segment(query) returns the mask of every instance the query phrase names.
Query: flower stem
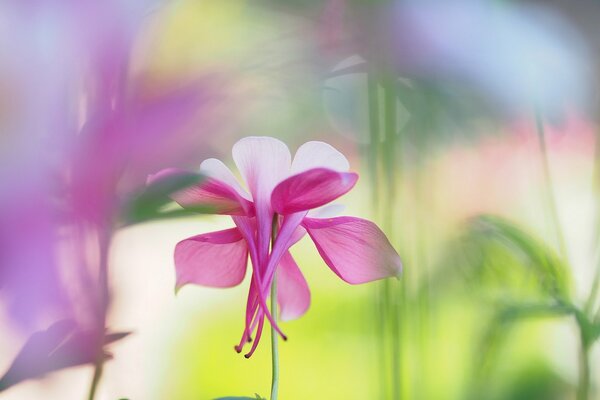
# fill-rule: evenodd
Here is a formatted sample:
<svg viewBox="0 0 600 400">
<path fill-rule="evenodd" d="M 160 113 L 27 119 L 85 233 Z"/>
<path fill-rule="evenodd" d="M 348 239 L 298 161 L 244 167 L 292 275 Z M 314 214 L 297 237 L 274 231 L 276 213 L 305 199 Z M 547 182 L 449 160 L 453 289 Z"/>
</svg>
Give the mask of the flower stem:
<svg viewBox="0 0 600 400">
<path fill-rule="evenodd" d="M 278 396 L 279 374 L 278 340 L 278 334 L 272 326 L 271 328 L 271 339 L 272 361 L 272 375 L 271 396 L 271 400 L 276 400 Z M 271 311 L 274 318 L 276 318 L 277 296 L 277 288 L 276 277 L 274 277 L 271 288 Z"/>
<path fill-rule="evenodd" d="M 590 364 L 589 355 L 590 345 L 587 339 L 582 327 L 580 327 L 581 333 L 580 345 L 579 362 L 579 379 L 577 391 L 577 400 L 589 400 L 590 384 Z"/>
<path fill-rule="evenodd" d="M 103 362 L 99 361 L 95 364 L 94 371 L 94 372 L 88 396 L 88 400 L 94 400 L 97 389 L 103 370 Z"/>
<path fill-rule="evenodd" d="M 278 342 L 278 334 L 273 326 L 271 326 L 271 345 L 272 369 L 271 400 L 277 400 L 278 396 L 279 376 L 279 365 Z M 271 287 L 270 301 L 271 313 L 275 322 L 277 320 L 277 272 L 274 272 Z M 273 219 L 271 243 L 271 248 L 273 248 L 278 228 L 278 215 L 276 214 Z"/>
</svg>

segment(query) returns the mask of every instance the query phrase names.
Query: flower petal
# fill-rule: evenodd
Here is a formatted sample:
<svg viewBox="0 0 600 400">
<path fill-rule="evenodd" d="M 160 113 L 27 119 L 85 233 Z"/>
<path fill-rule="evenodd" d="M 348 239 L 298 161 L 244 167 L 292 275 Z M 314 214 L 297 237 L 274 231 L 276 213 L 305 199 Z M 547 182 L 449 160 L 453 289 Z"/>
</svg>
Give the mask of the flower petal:
<svg viewBox="0 0 600 400">
<path fill-rule="evenodd" d="M 271 204 L 274 210 L 281 214 L 288 214 L 300 211 L 308 210 L 322 206 L 336 199 L 351 190 L 358 178 L 357 173 L 339 172 L 330 169 L 320 168 L 314 168 L 290 177 L 278 184 L 273 191 L 271 198 Z"/>
<path fill-rule="evenodd" d="M 384 233 L 372 222 L 362 219 L 351 217 L 336 217 L 338 218 L 320 219 L 305 218 L 303 224 L 325 262 L 340 278 L 351 284 L 358 284 L 393 276 L 399 276 L 402 268 L 400 257 L 391 245 Z"/>
<path fill-rule="evenodd" d="M 247 264 L 248 248 L 245 241 L 237 228 L 225 230 L 198 235 L 179 242 L 176 246 L 174 255 L 176 272 L 176 286 L 177 290 L 187 283 L 213 287 L 232 287 L 238 285 L 244 278 Z"/>
<path fill-rule="evenodd" d="M 309 211 L 308 216 L 312 218 L 330 218 L 338 216 L 345 210 L 346 206 L 343 204 L 330 204 L 319 208 Z"/>
<path fill-rule="evenodd" d="M 240 185 L 238 181 L 229 168 L 220 160 L 214 158 L 210 158 L 203 161 L 200 166 L 199 171 L 202 174 L 220 181 L 235 189 L 240 196 L 248 200 L 252 200 L 247 192 Z"/>
<path fill-rule="evenodd" d="M 281 180 L 288 176 L 291 163 L 291 156 L 288 148 L 282 141 L 269 137 L 247 137 L 238 141 L 233 147 L 232 152 L 234 160 L 239 170 L 246 182 L 255 202 L 262 201 L 268 201 L 272 190 Z"/>
<path fill-rule="evenodd" d="M 310 169 L 319 168 L 327 168 L 337 171 L 344 172 L 349 170 L 349 163 L 345 156 L 329 144 L 318 141 L 311 141 L 305 143 L 299 147 L 294 157 L 291 168 L 291 174 L 297 174 Z"/>
<path fill-rule="evenodd" d="M 242 196 L 238 190 L 227 183 L 209 176 L 209 177 L 198 184 L 190 186 L 171 195 L 172 199 L 185 208 L 190 208 L 207 207 L 212 208 L 214 213 L 218 214 L 235 215 L 253 215 L 253 206 L 251 202 Z M 182 178 L 193 173 L 175 168 L 168 168 L 148 177 L 148 183 L 150 184 L 167 179 L 173 179 Z"/>
<path fill-rule="evenodd" d="M 277 269 L 277 297 L 280 310 L 279 316 L 282 321 L 287 321 L 299 318 L 306 312 L 310 305 L 310 291 L 303 275 L 289 252 L 286 252 L 282 258 Z"/>
</svg>

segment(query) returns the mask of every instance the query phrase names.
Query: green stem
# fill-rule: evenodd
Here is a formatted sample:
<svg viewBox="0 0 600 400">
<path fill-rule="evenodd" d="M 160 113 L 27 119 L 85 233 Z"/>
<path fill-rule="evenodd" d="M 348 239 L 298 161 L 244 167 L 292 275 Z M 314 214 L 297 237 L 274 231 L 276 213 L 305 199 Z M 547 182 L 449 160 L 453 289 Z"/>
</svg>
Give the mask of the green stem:
<svg viewBox="0 0 600 400">
<path fill-rule="evenodd" d="M 369 147 L 368 151 L 369 169 L 372 187 L 372 202 L 376 219 L 381 219 L 380 213 L 383 211 L 380 205 L 380 199 L 385 198 L 385 196 L 380 195 L 379 185 L 380 153 L 379 149 L 380 135 L 380 107 L 379 94 L 380 78 L 373 71 L 369 71 L 367 75 L 367 84 L 369 124 Z M 378 374 L 380 378 L 380 398 L 389 398 L 388 390 L 389 386 L 388 380 L 389 380 L 387 364 L 388 359 L 387 352 L 387 337 L 386 333 L 387 325 L 387 308 L 388 302 L 385 281 L 382 284 L 377 286 L 377 292 L 375 306 L 376 307 L 375 314 L 377 317 L 377 333 L 381 336 L 377 342 L 378 357 L 381 373 Z"/>
<path fill-rule="evenodd" d="M 278 396 L 279 376 L 279 365 L 278 342 L 278 334 L 272 325 L 271 328 L 271 345 L 272 369 L 271 400 L 277 400 Z M 273 276 L 271 287 L 270 300 L 271 314 L 275 321 L 277 321 L 277 286 L 276 271 Z M 273 219 L 271 243 L 271 248 L 273 248 L 278 228 L 278 215 L 276 214 Z"/>
<path fill-rule="evenodd" d="M 585 310 L 588 314 L 594 307 L 595 303 L 597 300 L 598 292 L 600 288 L 600 257 L 596 256 L 594 277 L 593 278 L 589 296 L 585 306 Z M 600 192 L 600 132 L 596 130 L 594 157 L 593 186 L 593 192 L 596 197 Z M 600 210 L 596 208 L 594 238 L 593 243 L 598 243 L 600 238 Z M 596 311 L 594 319 L 597 323 L 600 319 L 600 306 Z M 598 253 L 598 248 L 596 247 L 593 249 Z"/>
<path fill-rule="evenodd" d="M 545 131 L 541 113 L 537 107 L 535 113 L 535 117 L 536 127 L 540 149 L 542 157 L 542 165 L 545 184 L 546 196 L 551 219 L 553 224 L 561 256 L 566 262 L 567 258 L 567 254 L 565 241 L 562 232 L 559 219 L 556 201 L 553 190 L 553 185 L 549 165 L 549 160 L 545 136 Z"/>
<path fill-rule="evenodd" d="M 386 73 L 384 83 L 384 138 L 382 151 L 384 166 L 383 170 L 386 178 L 385 187 L 385 198 L 384 229 L 389 238 L 393 240 L 394 203 L 396 192 L 395 188 L 396 180 L 394 163 L 399 162 L 396 152 L 397 118 L 397 96 L 394 76 Z M 390 324 L 390 333 L 392 381 L 392 399 L 401 399 L 402 368 L 400 343 L 401 323 L 399 317 L 399 296 L 403 293 L 399 293 L 397 283 L 387 280 L 384 283 L 387 293 L 386 301 L 388 305 Z"/>
<path fill-rule="evenodd" d="M 579 364 L 579 380 L 577 392 L 577 400 L 588 400 L 590 392 L 590 366 L 589 353 L 590 347 L 582 328 L 579 328 L 582 330 L 581 335 L 580 343 Z"/>
<path fill-rule="evenodd" d="M 368 72 L 368 101 L 369 123 L 369 167 L 374 190 L 372 192 L 372 200 L 378 213 L 378 195 L 377 191 L 378 183 L 378 148 L 380 139 L 379 92 L 379 85 L 378 80 L 372 72 Z"/>
<path fill-rule="evenodd" d="M 88 396 L 88 400 L 94 400 L 95 396 L 101 376 L 102 376 L 103 368 L 103 363 L 101 362 L 97 362 L 94 368 L 94 372 Z"/>
</svg>

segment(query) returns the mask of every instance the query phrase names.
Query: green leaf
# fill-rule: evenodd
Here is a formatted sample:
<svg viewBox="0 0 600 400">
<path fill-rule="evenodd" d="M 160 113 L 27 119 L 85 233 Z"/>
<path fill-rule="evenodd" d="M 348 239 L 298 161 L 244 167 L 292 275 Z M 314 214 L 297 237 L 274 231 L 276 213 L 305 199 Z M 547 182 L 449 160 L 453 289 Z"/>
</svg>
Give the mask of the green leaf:
<svg viewBox="0 0 600 400">
<path fill-rule="evenodd" d="M 553 303 L 511 304 L 506 303 L 504 304 L 499 304 L 497 309 L 493 314 L 482 335 L 478 346 L 478 350 L 474 353 L 475 359 L 473 365 L 474 369 L 471 375 L 473 379 L 472 387 L 473 395 L 466 398 L 478 399 L 480 394 L 489 385 L 489 381 L 492 377 L 494 370 L 497 366 L 497 361 L 508 338 L 510 330 L 517 324 L 522 321 L 537 318 L 557 318 L 568 316 L 577 315 L 578 311 L 572 306 Z"/>
<path fill-rule="evenodd" d="M 192 208 L 188 207 L 184 209 L 179 208 L 175 209 L 168 209 L 167 207 L 172 201 L 170 195 L 188 187 L 195 185 L 203 181 L 206 178 L 200 174 L 190 173 L 189 174 L 159 181 L 148 186 L 134 197 L 124 208 L 125 210 L 123 216 L 124 225 L 130 225 L 147 221 L 183 217 L 194 215 L 199 213 L 202 214 L 210 213 L 214 211 L 212 207 L 201 206 Z"/>
<path fill-rule="evenodd" d="M 227 397 L 223 397 L 215 399 L 216 400 L 259 400 L 266 400 L 266 399 L 257 394 L 255 394 L 255 397 L 230 397 L 232 396 Z"/>
<path fill-rule="evenodd" d="M 536 287 L 545 295 L 562 303 L 568 301 L 570 292 L 571 280 L 569 269 L 563 260 L 545 243 L 514 223 L 499 217 L 486 215 L 477 217 L 470 221 L 467 227 L 466 234 L 462 239 L 468 254 L 469 262 L 478 268 L 480 274 L 490 273 L 493 282 L 507 289 L 522 290 L 527 287 L 524 283 L 526 277 L 530 287 Z"/>
</svg>

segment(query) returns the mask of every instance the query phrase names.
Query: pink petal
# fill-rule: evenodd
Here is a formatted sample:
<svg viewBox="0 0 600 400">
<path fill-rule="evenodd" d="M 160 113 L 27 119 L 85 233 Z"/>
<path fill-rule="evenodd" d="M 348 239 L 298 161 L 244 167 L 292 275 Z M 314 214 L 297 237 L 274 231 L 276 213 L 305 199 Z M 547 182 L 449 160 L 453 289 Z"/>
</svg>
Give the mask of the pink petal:
<svg viewBox="0 0 600 400">
<path fill-rule="evenodd" d="M 351 217 L 336 217 L 338 218 L 320 219 L 305 218 L 303 224 L 316 246 L 320 254 L 329 267 L 342 279 L 351 284 L 358 284 L 393 276 L 399 276 L 402 266 L 400 257 L 391 245 L 384 233 L 372 222 L 362 219 Z"/>
<path fill-rule="evenodd" d="M 235 188 L 220 180 L 209 177 L 198 184 L 189 187 L 179 191 L 171 195 L 172 199 L 185 208 L 192 208 L 206 207 L 211 209 L 215 214 L 238 215 L 250 215 L 254 212 L 252 203 L 240 195 L 240 193 Z M 193 175 L 192 173 L 175 168 L 168 168 L 148 177 L 148 183 L 151 184 L 167 179 L 173 179 L 185 177 L 187 175 Z"/>
<path fill-rule="evenodd" d="M 262 287 L 265 297 L 269 290 L 276 267 L 289 248 L 302 238 L 306 232 L 306 230 L 300 226 L 307 213 L 305 212 L 300 212 L 287 215 L 284 217 L 275 241 L 274 245 L 271 250 L 271 253 L 267 261 L 264 273 L 266 283 L 264 283 Z"/>
<path fill-rule="evenodd" d="M 299 318 L 306 312 L 310 304 L 310 292 L 306 281 L 290 253 L 286 252 L 282 258 L 277 269 L 277 296 L 280 309 L 279 316 L 282 321 L 287 321 Z"/>
<path fill-rule="evenodd" d="M 184 240 L 177 244 L 175 250 L 176 286 L 177 290 L 187 283 L 213 287 L 232 287 L 238 285 L 244 278 L 247 264 L 248 248 L 245 241 L 237 228 L 225 230 L 198 235 Z"/>
<path fill-rule="evenodd" d="M 310 169 L 319 168 L 326 168 L 341 172 L 345 172 L 349 170 L 349 163 L 345 156 L 329 144 L 318 141 L 310 141 L 299 147 L 292 162 L 291 173 L 296 174 Z"/>
<path fill-rule="evenodd" d="M 290 240 L 290 244 L 289 247 L 293 246 L 295 244 L 299 241 L 304 237 L 306 233 L 306 229 L 302 226 L 298 226 L 295 230 Z"/>
<path fill-rule="evenodd" d="M 234 160 L 240 172 L 248 185 L 250 191 L 255 202 L 268 201 L 272 190 L 281 180 L 288 176 L 291 163 L 291 156 L 289 150 L 285 144 L 279 140 L 269 137 L 246 137 L 237 142 L 233 147 L 232 152 Z"/>
<path fill-rule="evenodd" d="M 331 169 L 319 168 L 315 168 L 290 177 L 286 179 L 274 188 L 271 198 L 271 205 L 275 211 L 281 214 L 288 214 L 300 211 L 308 210 L 322 206 L 336 199 L 351 190 L 358 178 L 358 174 L 345 172 L 337 172 Z"/>
</svg>

